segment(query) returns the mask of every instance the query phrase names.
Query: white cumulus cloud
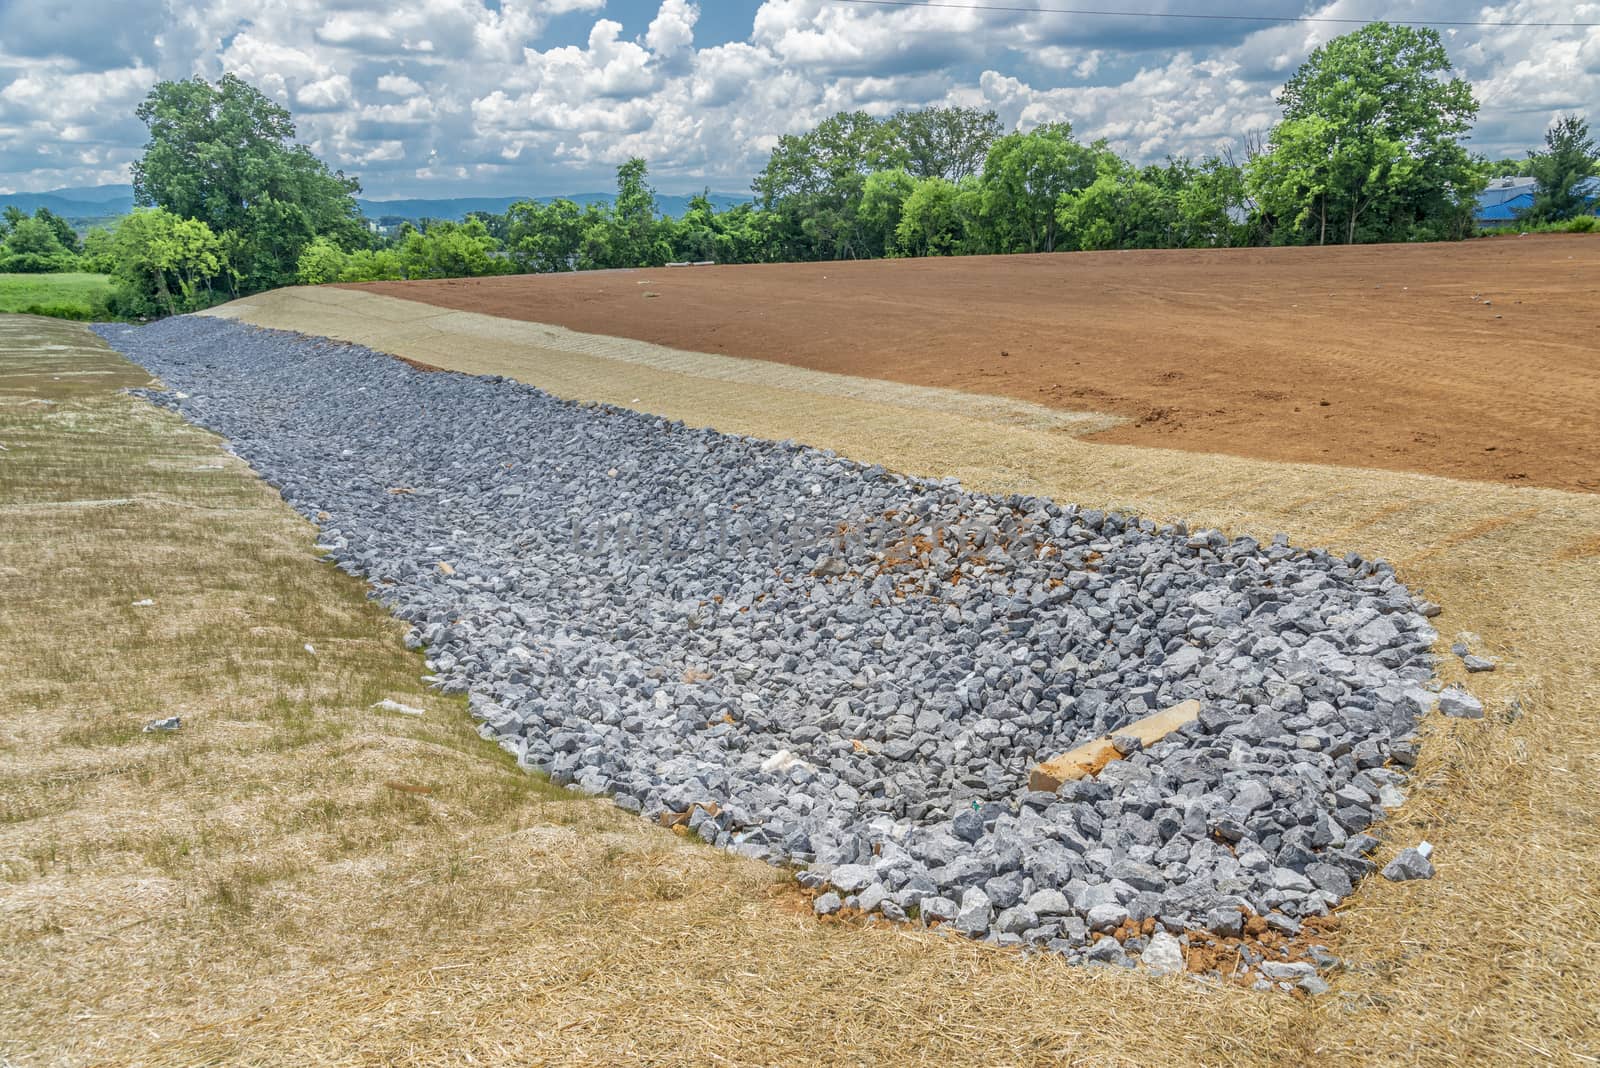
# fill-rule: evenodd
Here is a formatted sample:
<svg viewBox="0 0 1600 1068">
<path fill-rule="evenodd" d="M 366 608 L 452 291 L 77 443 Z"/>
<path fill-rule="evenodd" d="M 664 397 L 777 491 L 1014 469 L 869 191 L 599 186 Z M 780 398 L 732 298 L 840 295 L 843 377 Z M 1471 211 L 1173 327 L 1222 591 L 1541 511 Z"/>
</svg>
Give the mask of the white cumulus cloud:
<svg viewBox="0 0 1600 1068">
<path fill-rule="evenodd" d="M 642 154 L 662 188 L 744 189 L 780 135 L 803 130 L 836 110 L 861 108 L 878 115 L 938 102 L 993 107 L 1009 126 L 1067 119 L 1084 139 L 1106 137 L 1116 149 L 1141 160 L 1208 152 L 1270 127 L 1278 115 L 1274 94 L 1313 48 L 1351 26 L 1325 23 L 1247 23 L 1079 17 L 1026 9 L 1058 7 L 1047 0 L 1016 0 L 1007 11 L 853 6 L 814 0 L 765 0 L 753 9 L 711 0 L 656 0 L 644 14 L 612 15 L 603 0 L 417 0 L 399 6 L 370 0 L 220 0 L 180 5 L 160 0 L 60 0 L 61 19 L 22 18 L 16 5 L 0 5 L 0 190 L 124 180 L 145 139 L 133 110 L 157 79 L 237 73 L 294 112 L 302 137 L 334 165 L 360 173 L 369 195 L 580 191 L 606 187 L 617 162 Z M 1471 147 L 1495 157 L 1532 148 L 1552 117 L 1600 101 L 1600 29 L 1522 27 L 1448 29 L 1445 46 L 1483 105 Z M 1478 7 L 1447 0 L 1451 18 L 1514 22 L 1600 22 L 1600 0 L 1507 0 Z M 1307 14 L 1349 19 L 1441 17 L 1437 0 L 1313 0 Z M 1281 0 L 1238 0 L 1230 14 L 1281 14 Z M 1180 0 L 1153 0 L 1152 11 L 1190 12 Z M 107 31 L 62 33 L 63 19 Z"/>
</svg>

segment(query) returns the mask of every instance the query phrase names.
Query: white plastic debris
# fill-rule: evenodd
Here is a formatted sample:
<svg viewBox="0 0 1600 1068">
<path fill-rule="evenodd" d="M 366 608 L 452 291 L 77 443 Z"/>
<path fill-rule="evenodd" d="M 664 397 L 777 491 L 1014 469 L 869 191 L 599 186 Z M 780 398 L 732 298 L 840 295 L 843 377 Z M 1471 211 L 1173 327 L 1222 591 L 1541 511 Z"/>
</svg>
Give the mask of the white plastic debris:
<svg viewBox="0 0 1600 1068">
<path fill-rule="evenodd" d="M 177 731 L 181 726 L 181 716 L 173 716 L 147 723 L 143 728 L 144 733 Z"/>
<path fill-rule="evenodd" d="M 811 770 L 813 766 L 788 750 L 783 749 L 774 753 L 765 760 L 762 765 L 762 771 L 766 773 L 776 773 L 786 771 L 797 765 Z"/>
<path fill-rule="evenodd" d="M 411 706 L 389 699 L 383 699 L 372 706 L 372 708 L 420 717 L 427 715 L 425 710 Z"/>
<path fill-rule="evenodd" d="M 304 644 L 303 648 L 304 648 L 306 652 L 312 655 L 316 655 L 316 651 L 310 642 Z"/>
<path fill-rule="evenodd" d="M 155 605 L 155 600 L 147 598 L 133 602 L 132 603 L 132 607 L 151 607 Z"/>
<path fill-rule="evenodd" d="M 1429 858 L 1434 848 L 1430 842 L 1423 839 L 1416 848 L 1417 852 L 1424 858 Z"/>
</svg>

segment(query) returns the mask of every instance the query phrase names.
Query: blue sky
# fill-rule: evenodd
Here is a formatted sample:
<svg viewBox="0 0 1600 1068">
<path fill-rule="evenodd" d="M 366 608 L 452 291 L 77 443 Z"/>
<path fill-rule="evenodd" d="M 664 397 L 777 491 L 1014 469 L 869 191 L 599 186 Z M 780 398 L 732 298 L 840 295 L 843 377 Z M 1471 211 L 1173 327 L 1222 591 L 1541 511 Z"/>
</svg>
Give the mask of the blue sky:
<svg viewBox="0 0 1600 1068">
<path fill-rule="evenodd" d="M 994 108 L 1009 127 L 1068 119 L 1084 138 L 1103 137 L 1135 160 L 1211 153 L 1268 129 L 1278 116 L 1274 93 L 1312 49 L 1349 25 L 1078 16 L 1048 11 L 1066 0 L 1005 0 L 1010 11 L 890 8 L 819 0 L 361 0 L 55 0 L 0 0 L 0 192 L 125 181 L 145 137 L 133 109 L 157 79 L 236 72 L 293 110 L 303 139 L 333 164 L 361 177 L 369 197 L 546 194 L 608 188 L 617 162 L 642 154 L 661 191 L 744 190 L 776 140 L 843 108 L 888 114 L 899 108 L 955 103 Z M 1467 28 L 1444 30 L 1447 49 L 1484 106 L 1471 148 L 1496 157 L 1533 148 L 1554 116 L 1600 102 L 1600 28 Z M 1520 0 L 1491 5 L 1452 0 L 1232 0 L 1227 6 L 1190 0 L 1128 0 L 1115 6 L 1152 12 L 1600 23 L 1600 1 Z"/>
</svg>

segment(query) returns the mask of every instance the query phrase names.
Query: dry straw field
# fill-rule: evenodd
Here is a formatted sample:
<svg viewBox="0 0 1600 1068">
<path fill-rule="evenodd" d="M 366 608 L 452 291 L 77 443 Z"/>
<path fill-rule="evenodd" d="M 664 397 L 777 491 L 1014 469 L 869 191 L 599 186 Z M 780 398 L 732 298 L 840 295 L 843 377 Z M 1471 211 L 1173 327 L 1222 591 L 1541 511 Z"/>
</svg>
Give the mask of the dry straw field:
<svg viewBox="0 0 1600 1068">
<path fill-rule="evenodd" d="M 1600 1058 L 1600 830 L 1600 719 L 1600 496 L 1561 489 L 1103 441 L 1109 422 L 1055 406 L 685 352 L 344 290 L 271 293 L 223 311 L 254 323 L 355 340 L 431 365 L 512 375 L 560 394 L 610 401 L 734 432 L 801 440 L 914 473 L 957 476 L 978 489 L 1023 491 L 1384 556 L 1444 607 L 1442 641 L 1468 630 L 1504 667 L 1472 681 L 1490 711 L 1483 721 L 1429 720 L 1411 799 L 1390 823 L 1385 854 L 1424 837 L 1436 844 L 1434 880 L 1397 884 L 1369 879 L 1341 909 L 1333 992 L 1314 1001 L 1063 965 L 905 929 L 818 923 L 780 872 L 709 850 L 521 774 L 471 729 L 464 703 L 425 691 L 420 660 L 354 581 L 318 561 L 313 532 L 212 437 L 117 391 L 146 379 L 78 326 L 0 318 L 0 637 L 0 1064 L 350 1063 L 1025 1064 L 1586 1063 Z M 186 725 L 174 735 L 142 734 L 144 722 L 177 713 Z M 372 709 L 384 697 L 426 709 L 422 718 Z"/>
</svg>

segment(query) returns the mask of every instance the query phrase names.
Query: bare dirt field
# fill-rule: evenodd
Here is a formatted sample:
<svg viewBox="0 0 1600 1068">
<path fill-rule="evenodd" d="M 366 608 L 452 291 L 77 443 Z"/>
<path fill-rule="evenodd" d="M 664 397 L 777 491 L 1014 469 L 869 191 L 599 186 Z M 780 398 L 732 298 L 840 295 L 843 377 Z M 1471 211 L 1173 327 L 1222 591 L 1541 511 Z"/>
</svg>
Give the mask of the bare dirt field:
<svg viewBox="0 0 1600 1068">
<path fill-rule="evenodd" d="M 698 268 L 375 284 L 360 288 L 408 300 L 656 343 L 676 349 L 777 361 L 823 371 L 1001 396 L 1051 407 L 1127 417 L 1097 440 L 1292 461 L 1345 464 L 1586 491 L 1600 490 L 1600 238 L 1560 234 L 1433 245 L 1291 249 L 1133 252 Z"/>
</svg>

